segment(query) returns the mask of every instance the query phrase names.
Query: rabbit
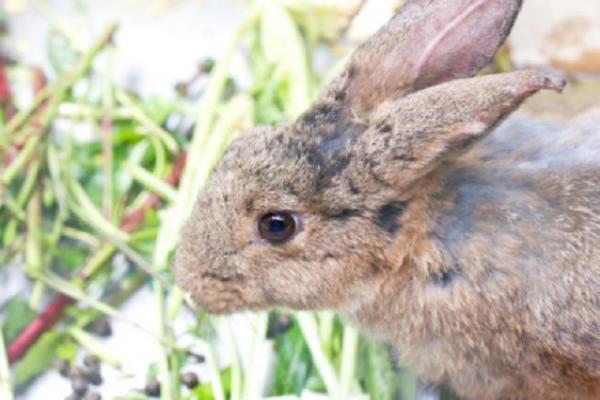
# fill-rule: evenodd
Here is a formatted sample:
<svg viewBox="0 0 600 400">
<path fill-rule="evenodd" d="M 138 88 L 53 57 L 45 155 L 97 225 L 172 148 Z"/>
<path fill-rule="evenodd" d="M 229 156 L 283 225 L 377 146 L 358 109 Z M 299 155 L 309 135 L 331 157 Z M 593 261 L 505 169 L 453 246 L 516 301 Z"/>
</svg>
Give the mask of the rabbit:
<svg viewBox="0 0 600 400">
<path fill-rule="evenodd" d="M 408 0 L 387 25 L 354 52 L 343 71 L 327 85 L 311 108 L 293 122 L 250 130 L 233 141 L 201 193 L 185 226 L 173 262 L 175 280 L 207 313 L 224 314 L 247 310 L 266 310 L 279 306 L 300 310 L 334 310 L 369 334 L 395 346 L 399 359 L 414 366 L 423 382 L 449 384 L 463 399 L 600 399 L 600 108 L 563 123 L 510 115 L 527 98 L 541 90 L 563 91 L 566 81 L 558 72 L 526 70 L 477 77 L 507 37 L 522 5 L 520 0 Z"/>
</svg>

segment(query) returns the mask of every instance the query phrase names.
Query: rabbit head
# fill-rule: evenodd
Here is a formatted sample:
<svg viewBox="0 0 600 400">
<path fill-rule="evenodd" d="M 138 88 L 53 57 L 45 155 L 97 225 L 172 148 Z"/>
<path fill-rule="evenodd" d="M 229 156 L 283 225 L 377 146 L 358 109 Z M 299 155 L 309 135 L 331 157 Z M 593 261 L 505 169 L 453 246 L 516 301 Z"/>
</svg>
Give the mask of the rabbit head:
<svg viewBox="0 0 600 400">
<path fill-rule="evenodd" d="M 344 71 L 326 88 L 312 107 L 295 122 L 245 133 L 232 143 L 201 194 L 186 226 L 174 262 L 176 280 L 200 306 L 213 313 L 224 313 L 247 309 L 264 309 L 279 305 L 300 309 L 347 309 L 372 292 L 369 288 L 402 264 L 402 254 L 398 254 L 397 237 L 406 238 L 405 248 L 410 246 L 410 220 L 427 217 L 411 202 L 425 176 L 438 168 L 445 159 L 455 156 L 485 136 L 527 97 L 541 89 L 562 89 L 563 78 L 533 70 L 470 78 L 487 64 L 505 39 L 521 6 L 520 0 L 409 0 L 384 28 L 355 52 Z"/>
</svg>

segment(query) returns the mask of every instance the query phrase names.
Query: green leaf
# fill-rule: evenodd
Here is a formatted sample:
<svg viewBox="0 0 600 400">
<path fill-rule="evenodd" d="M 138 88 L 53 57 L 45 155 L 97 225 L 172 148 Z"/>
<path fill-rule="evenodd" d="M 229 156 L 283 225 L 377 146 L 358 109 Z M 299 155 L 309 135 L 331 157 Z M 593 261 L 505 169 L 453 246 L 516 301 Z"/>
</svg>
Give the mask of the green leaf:
<svg viewBox="0 0 600 400">
<path fill-rule="evenodd" d="M 214 400 L 215 398 L 212 391 L 212 387 L 211 382 L 207 382 L 192 389 L 187 397 L 184 398 L 187 400 Z M 231 368 L 227 368 L 221 371 L 221 382 L 223 382 L 223 389 L 226 397 L 230 396 L 231 388 L 230 384 L 231 380 Z"/>
<path fill-rule="evenodd" d="M 299 395 L 306 385 L 312 368 L 312 362 L 308 348 L 305 342 L 301 330 L 296 322 L 287 332 L 276 339 L 274 345 L 277 357 L 274 373 L 273 382 L 270 392 L 273 396 L 294 394 Z"/>
<path fill-rule="evenodd" d="M 84 263 L 88 256 L 88 250 L 78 247 L 73 247 L 61 246 L 60 248 L 56 248 L 52 249 L 52 254 L 57 257 L 61 265 L 71 270 L 75 270 L 76 268 L 80 268 Z"/>
<path fill-rule="evenodd" d="M 5 319 L 2 327 L 6 343 L 11 343 L 29 324 L 29 323 L 35 319 L 36 314 L 29 306 L 26 302 L 18 298 L 14 298 L 9 303 L 6 310 Z"/>
<path fill-rule="evenodd" d="M 50 64 L 55 71 L 59 75 L 72 68 L 78 60 L 81 55 L 71 47 L 68 39 L 60 32 L 52 28 L 48 34 L 47 39 L 47 53 Z"/>
<path fill-rule="evenodd" d="M 398 386 L 399 378 L 394 369 L 387 350 L 384 345 L 363 341 L 360 351 L 360 359 L 362 361 L 359 365 L 359 375 L 363 385 L 372 400 L 393 400 L 399 398 L 403 400 L 414 400 L 414 395 L 411 397 L 398 397 Z"/>
<path fill-rule="evenodd" d="M 56 348 L 55 353 L 56 357 L 66 361 L 73 361 L 77 354 L 79 347 L 74 341 L 70 340 L 65 340 L 58 344 Z"/>
<path fill-rule="evenodd" d="M 54 357 L 57 348 L 63 338 L 63 333 L 54 330 L 43 334 L 27 352 L 21 361 L 17 365 L 15 371 L 15 379 L 16 385 L 20 385 L 36 377 L 41 374 L 49 368 Z"/>
<path fill-rule="evenodd" d="M 278 2 L 265 2 L 261 18 L 261 41 L 263 50 L 267 60 L 277 66 L 275 74 L 281 76 L 287 84 L 281 87 L 286 106 L 285 111 L 289 118 L 295 118 L 307 109 L 312 99 L 313 84 L 311 72 L 309 66 L 306 46 L 297 26 L 287 10 Z"/>
</svg>

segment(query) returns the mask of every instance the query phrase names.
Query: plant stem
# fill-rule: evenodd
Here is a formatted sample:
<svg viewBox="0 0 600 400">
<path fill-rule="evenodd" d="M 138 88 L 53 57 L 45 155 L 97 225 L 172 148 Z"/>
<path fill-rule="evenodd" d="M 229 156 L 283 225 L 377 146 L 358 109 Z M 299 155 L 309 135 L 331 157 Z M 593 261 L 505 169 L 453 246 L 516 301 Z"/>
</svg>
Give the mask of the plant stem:
<svg viewBox="0 0 600 400">
<path fill-rule="evenodd" d="M 169 362 L 169 356 L 164 346 L 159 346 L 159 357 L 158 366 L 161 385 L 161 399 L 166 400 L 173 400 L 175 397 L 174 388 L 170 373 Z M 153 287 L 155 302 L 155 307 L 157 318 L 159 335 L 165 336 L 168 328 L 166 327 L 165 318 L 164 292 L 163 287 L 159 282 L 155 282 Z"/>
<path fill-rule="evenodd" d="M 229 400 L 242 400 L 242 373 L 239 355 L 234 337 L 227 317 L 220 317 L 215 320 L 218 333 L 219 331 L 219 336 L 224 340 L 224 344 L 227 350 L 231 363 L 231 392 Z"/>
<path fill-rule="evenodd" d="M 252 331 L 253 333 L 250 348 L 250 353 L 245 366 L 245 373 L 243 399 L 256 398 L 260 396 L 260 389 L 257 385 L 258 381 L 255 376 L 256 367 L 254 366 L 256 360 L 261 356 L 260 351 L 265 348 L 263 347 L 266 339 L 266 334 L 268 326 L 268 313 L 259 313 L 251 317 Z"/>
<path fill-rule="evenodd" d="M 22 132 L 18 135 L 28 138 L 28 145 L 32 147 L 31 152 L 37 143 L 45 133 L 52 119 L 56 113 L 59 105 L 66 96 L 71 87 L 85 74 L 91 69 L 94 60 L 97 55 L 112 39 L 112 37 L 117 28 L 117 24 L 111 24 L 105 31 L 100 38 L 84 56 L 82 57 L 73 70 L 59 78 L 56 84 L 48 85 L 48 90 L 43 89 L 38 95 L 32 106 L 23 113 L 24 117 L 19 117 L 20 113 L 12 119 L 6 127 L 0 131 L 0 136 L 10 133 L 17 129 L 29 119 L 33 115 L 35 110 L 39 110 L 39 120 L 35 121 L 24 127 Z M 16 160 L 11 163 L 0 178 L 0 184 L 8 185 L 25 162 L 30 157 L 20 156 L 19 164 L 15 165 Z M 49 99 L 45 107 L 40 108 L 48 97 Z M 45 99 L 40 95 L 45 94 Z M 30 140 L 35 140 L 32 144 Z M 38 97 L 42 99 L 37 101 Z"/>
<path fill-rule="evenodd" d="M 172 203 L 176 201 L 177 197 L 176 191 L 170 186 L 142 167 L 126 161 L 123 165 L 123 168 L 137 181 L 144 186 L 147 190 L 156 194 Z"/>
<path fill-rule="evenodd" d="M 202 353 L 204 354 L 206 361 L 208 367 L 210 372 L 210 378 L 212 390 L 213 395 L 215 400 L 225 400 L 225 395 L 220 375 L 220 370 L 218 366 L 217 362 L 212 345 L 208 343 L 204 343 L 204 348 Z"/>
<path fill-rule="evenodd" d="M 174 137 L 153 121 L 134 101 L 128 94 L 121 90 L 117 89 L 116 92 L 116 99 L 126 107 L 131 110 L 133 118 L 151 134 L 160 139 L 171 152 L 176 155 L 179 151 L 179 147 Z"/>
<path fill-rule="evenodd" d="M 122 364 L 120 360 L 106 352 L 94 337 L 82 329 L 75 326 L 73 326 L 68 329 L 68 332 L 77 342 L 91 353 L 95 355 L 100 359 L 109 364 L 116 369 L 122 369 Z"/>
<path fill-rule="evenodd" d="M 102 210 L 105 217 L 110 220 L 112 215 L 113 197 L 113 123 L 112 118 L 113 102 L 112 76 L 113 62 L 113 46 L 108 46 L 107 51 L 108 55 L 107 59 L 106 74 L 103 84 L 102 113 L 102 117 L 100 129 L 103 159 L 103 170 L 104 182 L 102 196 Z"/>
<path fill-rule="evenodd" d="M 112 41 L 112 38 L 118 27 L 114 22 L 107 28 L 96 42 L 81 59 L 72 71 L 64 75 L 54 83 L 45 86 L 36 96 L 31 106 L 14 116 L 11 120 L 0 133 L 0 135 L 6 134 L 15 131 L 26 122 L 33 115 L 34 111 L 40 107 L 50 96 L 58 90 L 65 90 L 69 88 L 85 74 L 89 71 L 96 56 L 102 49 Z"/>
<path fill-rule="evenodd" d="M 356 356 L 358 348 L 359 339 L 359 335 L 357 331 L 354 327 L 347 325 L 344 329 L 340 375 L 340 390 L 337 398 L 340 400 L 346 399 L 350 396 L 352 389 L 356 367 Z"/>
<path fill-rule="evenodd" d="M 0 329 L 0 399 L 5 400 L 13 400 L 14 398 L 12 387 L 12 383 L 11 374 L 7 357 L 5 346 L 4 338 L 2 329 Z"/>
<path fill-rule="evenodd" d="M 34 192 L 29 201 L 27 208 L 27 226 L 26 249 L 25 253 L 26 257 L 26 272 L 30 277 L 43 271 L 43 262 L 42 255 L 43 251 L 42 244 L 42 216 L 41 193 L 41 188 L 39 187 Z M 30 306 L 33 310 L 37 309 L 40 301 L 43 294 L 44 286 L 41 281 L 36 281 L 34 284 L 30 301 Z"/>
<path fill-rule="evenodd" d="M 317 324 L 314 316 L 306 312 L 299 312 L 297 315 L 297 319 L 301 330 L 310 352 L 314 363 L 324 383 L 328 393 L 331 398 L 338 398 L 339 388 L 339 384 L 334 370 L 331 364 L 323 352 L 319 338 Z"/>
<path fill-rule="evenodd" d="M 9 363 L 13 363 L 20 358 L 39 337 L 46 331 L 51 328 L 60 317 L 65 307 L 73 303 L 73 299 L 61 294 L 54 298 L 52 302 L 46 307 L 44 311 L 35 318 L 17 337 L 9 346 L 7 352 Z"/>
<path fill-rule="evenodd" d="M 69 305 L 73 304 L 74 300 L 63 294 L 58 293 L 49 304 L 17 337 L 8 347 L 8 355 L 9 363 L 12 364 L 18 360 L 44 332 L 50 329 L 61 316 L 65 308 Z M 115 246 L 111 244 L 105 244 L 88 262 L 78 275 L 81 280 L 86 280 L 91 276 L 103 265 L 110 259 L 116 250 Z M 147 209 L 156 208 L 160 203 L 158 196 L 151 195 L 145 203 L 122 220 L 121 225 L 121 229 L 125 232 L 131 232 L 142 222 L 145 213 Z M 166 180 L 169 184 L 176 185 L 179 181 L 186 159 L 185 155 L 181 155 L 177 160 L 169 176 Z"/>
<path fill-rule="evenodd" d="M 28 140 L 24 147 L 20 150 L 17 156 L 4 171 L 0 178 L 0 186 L 6 187 L 10 184 L 17 174 L 25 165 L 32 155 L 41 139 L 41 136 L 34 136 Z"/>
</svg>

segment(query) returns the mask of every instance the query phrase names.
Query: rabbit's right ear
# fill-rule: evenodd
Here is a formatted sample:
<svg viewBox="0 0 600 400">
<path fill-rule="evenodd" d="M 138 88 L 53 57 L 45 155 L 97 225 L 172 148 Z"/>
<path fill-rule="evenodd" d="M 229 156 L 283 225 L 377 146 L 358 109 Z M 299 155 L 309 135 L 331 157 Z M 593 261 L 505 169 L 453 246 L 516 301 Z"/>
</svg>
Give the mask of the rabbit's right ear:
<svg viewBox="0 0 600 400">
<path fill-rule="evenodd" d="M 522 0 L 408 0 L 397 15 L 377 34 L 355 52 L 342 76 L 332 83 L 321 98 L 327 103 L 334 102 L 359 117 L 381 103 L 450 80 L 472 76 L 489 62 L 508 35 L 520 8 Z"/>
</svg>

